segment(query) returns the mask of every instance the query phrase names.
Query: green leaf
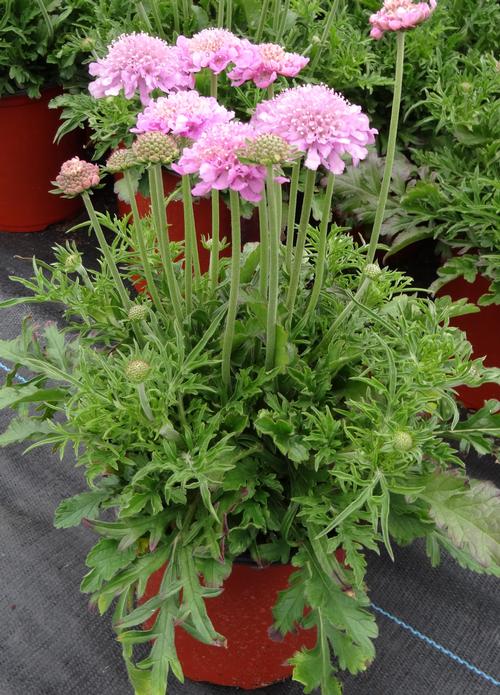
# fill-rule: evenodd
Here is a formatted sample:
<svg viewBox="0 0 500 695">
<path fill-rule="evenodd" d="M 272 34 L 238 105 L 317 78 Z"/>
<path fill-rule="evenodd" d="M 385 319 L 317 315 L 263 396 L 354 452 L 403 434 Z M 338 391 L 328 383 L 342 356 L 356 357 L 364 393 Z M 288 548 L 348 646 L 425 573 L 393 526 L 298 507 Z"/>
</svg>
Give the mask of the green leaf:
<svg viewBox="0 0 500 695">
<path fill-rule="evenodd" d="M 473 414 L 466 420 L 459 422 L 454 429 L 445 432 L 446 436 L 471 444 L 480 455 L 491 453 L 494 445 L 492 437 L 500 437 L 500 406 L 498 401 L 491 400 L 486 402 L 484 406 Z"/>
<path fill-rule="evenodd" d="M 426 487 L 421 496 L 430 506 L 430 515 L 436 525 L 455 547 L 471 556 L 472 560 L 488 570 L 495 571 L 500 565 L 500 491 L 493 483 L 471 480 L 469 489 L 464 480 L 450 474 L 441 474 L 435 476 Z"/>
<path fill-rule="evenodd" d="M 136 555 L 135 549 L 130 548 L 120 551 L 118 548 L 118 542 L 113 539 L 101 538 L 91 550 L 87 556 L 86 563 L 88 567 L 98 569 L 99 576 L 104 580 L 109 580 L 120 570 L 128 566 L 135 559 Z"/>
<path fill-rule="evenodd" d="M 304 686 L 304 693 L 307 695 L 320 686 L 322 695 L 342 695 L 342 688 L 339 682 L 333 675 L 334 671 L 330 665 L 330 672 L 326 678 L 322 679 L 323 667 L 322 653 L 318 646 L 311 650 L 302 650 L 296 653 L 290 661 L 294 668 L 293 673 L 293 680 L 300 683 Z"/>
<path fill-rule="evenodd" d="M 301 621 L 303 617 L 305 605 L 304 586 L 304 578 L 303 571 L 296 571 L 290 577 L 288 581 L 288 588 L 278 593 L 277 600 L 273 608 L 274 624 L 275 629 L 283 635 L 294 630 Z"/>
<path fill-rule="evenodd" d="M 45 435 L 53 431 L 53 427 L 50 421 L 27 417 L 19 417 L 12 420 L 4 432 L 0 436 L 0 446 L 6 446 L 12 444 L 17 443 L 36 438 L 41 438 L 41 435 Z"/>
<path fill-rule="evenodd" d="M 67 528 L 79 525 L 84 518 L 93 519 L 97 516 L 100 505 L 103 501 L 109 498 L 110 494 L 109 490 L 94 490 L 96 491 L 85 492 L 65 500 L 60 503 L 55 512 L 54 522 L 55 528 Z"/>
</svg>

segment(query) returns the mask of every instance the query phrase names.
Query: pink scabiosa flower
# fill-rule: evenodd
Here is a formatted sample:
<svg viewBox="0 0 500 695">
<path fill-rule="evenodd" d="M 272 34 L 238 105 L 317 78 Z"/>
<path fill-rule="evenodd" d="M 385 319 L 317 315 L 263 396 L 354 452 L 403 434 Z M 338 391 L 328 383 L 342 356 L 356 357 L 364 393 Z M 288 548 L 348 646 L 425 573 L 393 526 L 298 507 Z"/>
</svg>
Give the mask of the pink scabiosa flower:
<svg viewBox="0 0 500 695">
<path fill-rule="evenodd" d="M 217 28 L 209 28 L 201 31 L 190 38 L 180 35 L 177 40 L 177 46 L 182 52 L 187 62 L 187 69 L 193 73 L 198 72 L 205 68 L 210 68 L 216 75 L 225 70 L 229 63 L 234 62 L 240 50 L 241 40 L 229 31 Z"/>
<path fill-rule="evenodd" d="M 57 187 L 59 193 L 69 197 L 77 196 L 85 191 L 98 185 L 100 181 L 99 168 L 97 165 L 79 159 L 79 157 L 74 157 L 62 164 L 60 171 L 56 178 L 54 183 Z"/>
<path fill-rule="evenodd" d="M 245 143 L 255 135 L 255 131 L 250 125 L 235 121 L 219 124 L 203 132 L 200 138 L 190 147 L 185 149 L 177 165 L 171 167 L 181 175 L 196 173 L 201 181 L 192 189 L 193 194 L 203 196 L 213 189 L 220 190 L 231 189 L 239 192 L 242 198 L 255 203 L 260 200 L 266 174 L 266 167 L 243 163 L 238 158 L 238 151 L 245 146 Z"/>
<path fill-rule="evenodd" d="M 437 5 L 436 0 L 429 0 L 429 2 L 413 2 L 413 0 L 385 0 L 381 9 L 376 13 L 370 16 L 369 21 L 372 26 L 370 34 L 371 37 L 378 40 L 382 37 L 385 31 L 397 31 L 410 29 L 415 27 L 425 21 L 432 13 Z"/>
<path fill-rule="evenodd" d="M 218 104 L 215 98 L 200 96 L 197 91 L 191 90 L 171 94 L 166 97 L 160 97 L 156 101 L 152 101 L 138 117 L 136 127 L 131 130 L 138 133 L 144 132 L 159 131 L 166 134 L 174 134 L 194 140 L 198 139 L 203 131 L 217 123 L 229 122 L 234 116 L 234 112 L 230 111 Z"/>
<path fill-rule="evenodd" d="M 176 47 L 170 46 L 163 40 L 143 33 L 123 34 L 111 44 L 105 57 L 89 65 L 89 73 L 97 78 L 89 84 L 89 90 L 92 96 L 98 98 L 118 95 L 122 89 L 126 98 L 130 100 L 138 91 L 143 104 L 148 104 L 152 90 L 160 89 L 166 92 L 194 88 L 193 76 L 186 70 L 180 50 Z"/>
<path fill-rule="evenodd" d="M 256 130 L 281 136 L 287 142 L 296 149 L 306 153 L 305 166 L 310 169 L 315 170 L 321 165 L 334 174 L 341 174 L 346 167 L 342 155 L 351 155 L 354 166 L 367 156 L 367 145 L 373 143 L 377 130 L 370 127 L 368 119 L 359 106 L 351 104 L 341 95 L 324 85 L 308 85 L 286 90 L 273 99 L 259 104 L 251 121 Z"/>
<path fill-rule="evenodd" d="M 238 55 L 235 59 L 235 66 L 228 74 L 233 86 L 239 86 L 245 82 L 252 80 L 257 87 L 266 88 L 277 79 L 278 75 L 293 77 L 308 63 L 309 59 L 298 54 L 286 52 L 282 47 L 276 44 L 266 43 L 254 46 L 247 41 L 242 42 L 242 46 Z"/>
</svg>

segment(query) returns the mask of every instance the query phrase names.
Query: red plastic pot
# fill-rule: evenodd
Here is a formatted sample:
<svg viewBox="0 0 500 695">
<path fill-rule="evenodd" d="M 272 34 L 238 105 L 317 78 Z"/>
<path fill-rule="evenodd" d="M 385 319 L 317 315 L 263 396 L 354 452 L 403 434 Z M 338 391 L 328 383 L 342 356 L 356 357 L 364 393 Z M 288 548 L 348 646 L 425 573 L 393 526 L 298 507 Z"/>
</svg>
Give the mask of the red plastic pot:
<svg viewBox="0 0 500 695">
<path fill-rule="evenodd" d="M 294 570 L 293 566 L 273 564 L 262 569 L 253 564 L 234 564 L 231 575 L 224 583 L 222 593 L 217 597 L 206 600 L 207 612 L 216 630 L 227 638 L 227 648 L 210 646 L 200 643 L 189 635 L 180 627 L 176 627 L 175 642 L 177 651 L 185 676 L 191 680 L 252 690 L 286 679 L 291 675 L 292 669 L 286 662 L 303 646 L 310 648 L 316 644 L 315 630 L 299 630 L 280 641 L 273 640 L 269 630 L 273 622 L 272 608 L 276 601 L 278 592 L 287 588 L 289 576 Z M 165 568 L 150 576 L 142 603 L 158 593 Z M 154 622 L 154 618 L 144 625 L 149 629 Z"/>
<path fill-rule="evenodd" d="M 43 91 L 40 99 L 31 99 L 22 94 L 0 98 L 0 148 L 3 165 L 0 169 L 0 230 L 8 232 L 26 232 L 41 231 L 51 224 L 73 217 L 82 205 L 79 199 L 65 199 L 49 193 L 51 185 L 64 161 L 80 153 L 82 148 L 82 134 L 75 131 L 65 136 L 57 146 L 53 141 L 59 124 L 59 110 L 48 109 L 48 102 L 62 92 L 60 88 L 50 88 Z"/>
<path fill-rule="evenodd" d="M 485 357 L 485 365 L 492 367 L 500 367 L 500 305 L 488 305 L 480 308 L 478 313 L 470 314 L 453 319 L 452 324 L 464 331 L 472 345 L 474 358 Z M 489 281 L 482 276 L 477 276 L 473 283 L 468 283 L 462 278 L 458 278 L 446 284 L 439 292 L 440 296 L 449 295 L 454 300 L 465 298 L 471 303 L 477 303 L 479 298 L 489 290 Z M 477 409 L 481 408 L 487 399 L 500 399 L 500 385 L 494 384 L 487 384 L 477 388 L 461 387 L 457 390 L 461 401 L 466 408 Z"/>
<path fill-rule="evenodd" d="M 201 271 L 205 272 L 209 269 L 210 252 L 202 246 L 202 237 L 211 238 L 211 199 L 197 199 L 194 203 L 194 212 Z M 182 201 L 173 201 L 168 206 L 168 212 L 169 236 L 171 241 L 178 242 L 184 240 L 184 210 Z M 231 238 L 231 232 L 230 213 L 225 204 L 221 201 L 219 214 L 220 218 L 220 238 L 225 237 L 228 242 Z M 163 170 L 163 179 L 165 195 L 172 193 L 179 184 L 179 176 Z M 138 193 L 136 199 L 139 213 L 141 217 L 150 214 L 150 199 L 145 197 Z M 118 198 L 118 213 L 122 216 L 131 213 L 130 206 Z M 230 246 L 220 253 L 224 256 L 230 255 Z"/>
</svg>

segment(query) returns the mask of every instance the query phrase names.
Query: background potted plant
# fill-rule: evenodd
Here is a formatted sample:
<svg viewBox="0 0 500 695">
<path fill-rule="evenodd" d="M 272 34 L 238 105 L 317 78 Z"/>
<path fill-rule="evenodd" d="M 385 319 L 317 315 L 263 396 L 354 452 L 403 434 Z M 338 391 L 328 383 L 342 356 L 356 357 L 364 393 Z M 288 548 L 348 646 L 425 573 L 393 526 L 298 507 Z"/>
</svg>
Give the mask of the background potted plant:
<svg viewBox="0 0 500 695">
<path fill-rule="evenodd" d="M 89 571 L 81 586 L 104 613 L 116 599 L 114 620 L 134 691 L 164 693 L 169 672 L 223 683 L 217 664 L 233 665 L 230 677 L 245 688 L 263 684 L 260 673 L 241 669 L 222 633 L 225 594 L 238 559 L 248 554 L 257 566 L 242 573 L 247 584 L 258 571 L 272 575 L 278 562 L 283 585 L 273 609 L 274 625 L 259 652 L 273 655 L 272 636 L 304 629 L 304 647 L 291 658 L 294 679 L 310 690 L 320 686 L 324 695 L 340 692 L 334 670 L 363 671 L 374 657 L 375 621 L 368 608 L 365 550 L 383 545 L 392 557 L 392 542 L 405 544 L 421 536 L 434 563 L 443 548 L 469 569 L 499 574 L 498 497 L 495 486 L 466 478 L 452 441 L 487 452 L 500 427 L 495 402 L 463 422 L 453 397 L 455 385 L 498 378 L 498 372 L 470 359 L 470 345 L 449 319 L 468 310 L 466 304 L 418 297 L 407 276 L 374 263 L 395 150 L 403 70 L 404 32 L 398 31 L 395 87 L 384 180 L 370 245 L 358 246 L 329 221 L 335 174 L 342 176 L 347 160 L 364 158 L 375 133 L 362 111 L 322 84 L 294 88 L 259 104 L 249 124 L 235 120 L 211 126 L 187 142 L 157 131 L 140 133 L 131 150 L 112 157 L 107 169 L 122 169 L 126 180 L 137 164 L 147 165 L 152 205 L 151 219 L 135 215 L 132 226 L 94 211 L 89 191 L 99 183 L 99 167 L 76 159 L 64 164 L 56 182 L 62 194 L 82 195 L 103 256 L 98 270 L 86 269 L 74 247 L 58 247 L 53 265 L 34 264 L 34 280 L 19 280 L 33 295 L 4 302 L 3 307 L 29 302 L 59 301 L 64 305 L 65 326 L 35 330 L 27 321 L 19 338 L 0 343 L 0 357 L 14 364 L 1 401 L 20 412 L 0 439 L 1 444 L 27 440 L 61 449 L 72 443 L 91 489 L 63 502 L 56 512 L 56 526 L 67 527 L 86 521 L 101 537 L 87 559 Z M 210 273 L 197 273 L 197 245 L 186 195 L 185 263 L 175 260 L 168 238 L 168 217 L 162 185 L 162 166 L 172 165 L 197 192 L 226 180 L 231 204 L 233 242 L 231 259 L 221 259 L 213 242 Z M 260 243 L 240 249 L 240 198 L 259 198 Z M 302 167 L 305 181 L 298 222 L 283 213 L 283 173 Z M 128 291 L 132 247 L 149 292 L 134 301 Z M 182 654 L 181 630 L 203 643 L 194 666 Z M 324 172 L 326 177 L 320 226 L 310 226 L 311 209 Z M 257 620 L 243 623 L 233 612 L 232 623 L 262 642 Z M 149 658 L 134 664 L 133 645 L 153 641 Z M 281 657 L 266 671 L 265 682 L 284 676 Z M 13 378 L 21 365 L 34 377 L 17 385 Z M 375 28 L 385 27 L 386 7 L 372 19 Z M 105 242 L 103 223 L 116 231 L 111 247 Z M 425 18 L 421 13 L 399 28 L 409 28 Z M 280 237 L 284 217 L 289 225 L 285 244 Z M 223 608 L 209 611 L 219 593 Z M 270 618 L 268 603 L 261 611 Z"/>
</svg>

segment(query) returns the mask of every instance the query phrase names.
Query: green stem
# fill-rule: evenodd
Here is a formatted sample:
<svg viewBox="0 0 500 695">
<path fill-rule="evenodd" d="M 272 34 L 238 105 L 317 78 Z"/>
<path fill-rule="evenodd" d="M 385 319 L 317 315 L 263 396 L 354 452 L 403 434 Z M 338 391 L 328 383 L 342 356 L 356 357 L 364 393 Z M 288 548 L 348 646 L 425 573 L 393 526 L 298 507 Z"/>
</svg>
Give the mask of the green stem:
<svg viewBox="0 0 500 695">
<path fill-rule="evenodd" d="M 272 29 L 273 33 L 273 37 L 277 36 L 281 19 L 281 15 L 280 13 L 282 0 L 274 0 L 273 19 Z"/>
<path fill-rule="evenodd" d="M 148 420 L 152 421 L 154 419 L 152 411 L 150 406 L 148 397 L 146 392 L 144 383 L 138 383 L 137 386 L 137 390 L 139 397 L 140 402 L 144 413 Z"/>
<path fill-rule="evenodd" d="M 323 284 L 323 280 L 325 271 L 326 259 L 327 239 L 328 225 L 330 218 L 335 175 L 329 172 L 319 231 L 319 239 L 314 282 L 308 307 L 306 313 L 306 321 L 312 317 L 317 305 Z"/>
<path fill-rule="evenodd" d="M 269 291 L 267 309 L 266 334 L 266 353 L 265 366 L 268 371 L 274 367 L 275 362 L 277 322 L 279 289 L 279 254 L 280 238 L 279 219 L 277 207 L 277 196 L 276 185 L 274 181 L 274 174 L 272 165 L 267 167 L 267 181 L 266 181 L 269 205 L 269 262 L 268 283 Z"/>
<path fill-rule="evenodd" d="M 179 9 L 178 4 L 179 0 L 172 0 L 171 6 L 172 8 L 173 17 L 174 25 L 174 31 L 178 36 L 180 33 L 180 22 Z"/>
<path fill-rule="evenodd" d="M 224 12 L 225 0 L 218 0 L 217 19 L 217 26 L 221 28 L 224 26 Z"/>
<path fill-rule="evenodd" d="M 273 99 L 274 97 L 274 83 L 272 83 L 268 85 L 267 90 L 267 96 L 269 100 Z"/>
<path fill-rule="evenodd" d="M 291 324 L 299 283 L 303 260 L 303 255 L 312 205 L 316 172 L 307 168 L 304 193 L 297 237 L 297 242 L 295 247 L 295 251 L 286 303 L 289 315 L 288 319 Z"/>
<path fill-rule="evenodd" d="M 231 374 L 231 355 L 234 337 L 236 316 L 237 314 L 240 277 L 241 237 L 241 233 L 240 206 L 238 193 L 230 189 L 231 224 L 232 236 L 232 252 L 230 293 L 222 351 L 222 380 L 227 392 L 229 390 Z"/>
<path fill-rule="evenodd" d="M 102 252 L 114 281 L 123 306 L 127 313 L 131 304 L 131 300 L 123 283 L 122 279 L 112 255 L 111 251 L 107 243 L 103 232 L 90 198 L 88 192 L 84 190 L 82 197 L 93 228 L 98 240 Z"/>
<path fill-rule="evenodd" d="M 151 271 L 147 248 L 144 239 L 144 232 L 136 200 L 132 176 L 129 170 L 125 170 L 124 176 L 133 217 L 134 236 L 141 260 L 148 291 L 157 309 L 161 314 L 165 314 L 161 299 Z"/>
<path fill-rule="evenodd" d="M 219 275 L 220 234 L 220 196 L 218 190 L 212 188 L 211 197 L 211 242 L 209 271 L 210 283 L 213 292 L 218 285 Z M 216 99 L 218 92 L 218 75 L 210 71 L 210 95 Z"/>
<path fill-rule="evenodd" d="M 284 32 L 287 17 L 289 10 L 290 4 L 290 0 L 284 0 L 283 6 L 281 10 L 280 22 L 278 31 L 275 38 L 276 43 L 280 43 Z"/>
<path fill-rule="evenodd" d="M 218 75 L 211 71 L 210 72 L 210 96 L 216 99 L 217 99 L 218 93 Z"/>
<path fill-rule="evenodd" d="M 401 31 L 396 33 L 397 44 L 396 67 L 391 115 L 387 148 L 383 178 L 376 211 L 374 223 L 369 245 L 366 262 L 371 264 L 375 257 L 385 212 L 386 205 L 390 186 L 395 155 L 402 88 L 404 64 L 404 50 L 405 32 Z"/>
<path fill-rule="evenodd" d="M 290 189 L 287 223 L 286 254 L 286 265 L 289 273 L 291 272 L 292 264 L 292 255 L 294 239 L 295 225 L 295 220 L 299 179 L 301 162 L 298 160 L 293 164 Z"/>
<path fill-rule="evenodd" d="M 309 67 L 310 74 L 314 74 L 314 72 L 317 67 L 320 57 L 328 39 L 338 7 L 340 3 L 340 0 L 333 0 L 328 16 L 324 25 L 319 45 Z"/>
<path fill-rule="evenodd" d="M 232 0 L 227 0 L 226 11 L 226 17 L 225 21 L 226 27 L 227 29 L 231 30 L 232 18 Z"/>
<path fill-rule="evenodd" d="M 260 260 L 259 289 L 261 298 L 265 303 L 267 300 L 269 269 L 269 225 L 267 201 L 266 193 L 264 188 L 259 205 L 259 227 L 260 249 Z"/>
<path fill-rule="evenodd" d="M 267 17 L 267 15 L 269 8 L 270 0 L 263 0 L 261 10 L 259 21 L 255 37 L 255 43 L 257 44 L 261 42 L 263 31 Z"/>
<path fill-rule="evenodd" d="M 188 315 L 192 310 L 192 298 L 193 272 L 196 287 L 201 276 L 195 225 L 192 197 L 189 174 L 182 176 L 182 193 L 183 199 L 184 221 L 185 251 L 185 290 L 186 304 L 188 308 Z"/>
<path fill-rule="evenodd" d="M 175 276 L 174 265 L 170 251 L 170 243 L 166 208 L 165 203 L 161 164 L 155 164 L 149 168 L 148 172 L 151 200 L 152 211 L 156 235 L 169 292 L 170 299 L 177 322 L 182 332 L 183 321 L 184 317 L 182 307 L 182 299 L 177 280 Z"/>
</svg>

